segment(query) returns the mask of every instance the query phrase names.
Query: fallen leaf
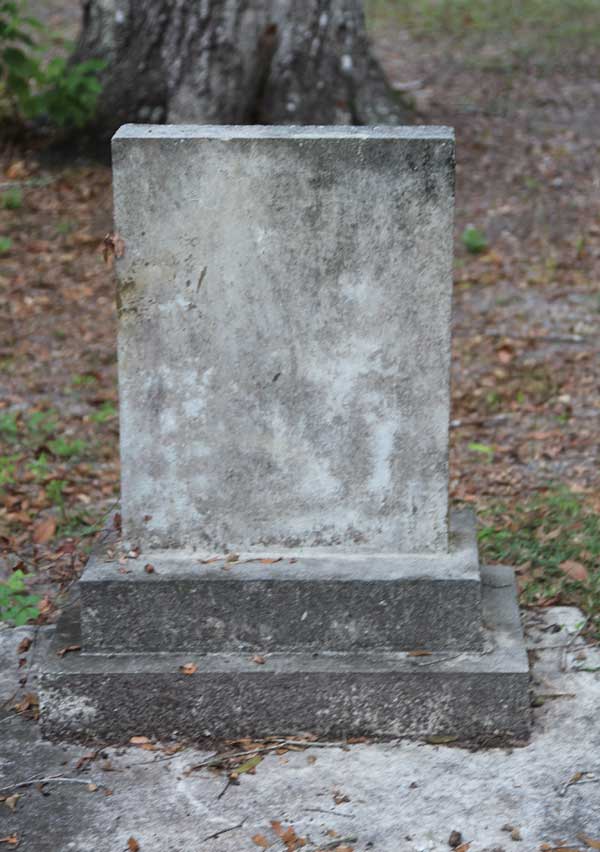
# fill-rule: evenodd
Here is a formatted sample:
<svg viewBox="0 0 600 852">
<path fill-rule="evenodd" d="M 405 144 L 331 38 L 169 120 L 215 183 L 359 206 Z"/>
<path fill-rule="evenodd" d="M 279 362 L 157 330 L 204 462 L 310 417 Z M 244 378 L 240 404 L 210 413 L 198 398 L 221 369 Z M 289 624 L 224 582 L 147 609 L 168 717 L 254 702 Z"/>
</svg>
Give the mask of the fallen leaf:
<svg viewBox="0 0 600 852">
<path fill-rule="evenodd" d="M 155 572 L 154 566 L 149 563 L 145 565 L 144 569 L 146 573 L 150 574 Z"/>
<path fill-rule="evenodd" d="M 256 834 L 251 837 L 252 842 L 256 845 L 260 847 L 265 849 L 269 847 L 270 843 L 264 835 L 260 834 Z"/>
<path fill-rule="evenodd" d="M 3 802 L 13 813 L 16 809 L 17 802 L 20 797 L 20 794 L 14 794 L 8 797 L 3 800 Z"/>
<path fill-rule="evenodd" d="M 588 580 L 588 572 L 585 566 L 581 563 L 574 560 L 566 560 L 559 565 L 560 569 L 571 579 L 577 581 L 584 582 Z"/>
<path fill-rule="evenodd" d="M 513 841 L 521 841 L 522 837 L 521 833 L 519 829 L 515 827 L 510 833 L 510 836 Z"/>
<path fill-rule="evenodd" d="M 134 837 L 130 837 L 127 842 L 128 849 L 132 852 L 137 852 L 140 848 L 140 846 L 138 842 Z"/>
<path fill-rule="evenodd" d="M 64 647 L 57 652 L 58 657 L 64 657 L 66 653 L 81 651 L 81 645 L 70 645 Z"/>
<path fill-rule="evenodd" d="M 19 654 L 26 653 L 29 649 L 31 647 L 32 641 L 30 638 L 26 637 L 22 639 L 18 646 L 17 651 Z"/>
<path fill-rule="evenodd" d="M 461 845 L 462 841 L 462 835 L 460 831 L 454 830 L 450 834 L 448 841 L 448 845 L 452 848 L 455 849 Z"/>
<path fill-rule="evenodd" d="M 0 838 L 0 843 L 6 843 L 6 844 L 15 846 L 18 845 L 18 837 L 16 834 L 12 834 L 12 835 L 4 837 L 5 838 Z"/>
<path fill-rule="evenodd" d="M 28 172 L 26 164 L 24 160 L 18 160 L 12 162 L 8 167 L 5 172 L 6 177 L 10 180 L 20 180 L 28 177 Z"/>
<path fill-rule="evenodd" d="M 340 791 L 335 790 L 333 794 L 333 798 L 336 805 L 339 805 L 345 803 L 350 802 L 350 798 L 345 794 Z"/>
<path fill-rule="evenodd" d="M 32 538 L 34 543 L 38 545 L 47 544 L 53 537 L 56 531 L 57 524 L 55 519 L 51 517 L 48 517 L 36 523 L 33 530 Z"/>
<path fill-rule="evenodd" d="M 266 658 L 263 656 L 259 655 L 255 655 L 252 659 L 252 660 L 255 664 L 262 665 L 266 663 Z"/>
<path fill-rule="evenodd" d="M 418 650 L 409 651 L 407 655 L 407 656 L 411 657 L 415 657 L 428 656 L 432 654 L 432 652 L 427 650 L 416 649 Z"/>
<path fill-rule="evenodd" d="M 576 836 L 584 845 L 591 849 L 600 850 L 600 840 L 596 840 L 582 833 L 581 833 Z"/>
<path fill-rule="evenodd" d="M 256 767 L 262 760 L 262 756 L 257 755 L 250 758 L 246 761 L 238 766 L 231 772 L 229 777 L 233 780 L 237 779 L 238 775 L 244 774 L 248 772 L 252 772 Z"/>
<path fill-rule="evenodd" d="M 197 672 L 198 668 L 197 664 L 193 663 L 188 663 L 179 667 L 179 671 L 185 675 L 192 675 Z"/>
<path fill-rule="evenodd" d="M 129 743 L 133 745 L 142 745 L 147 744 L 151 742 L 149 738 L 145 736 L 134 736 L 130 738 Z"/>
<path fill-rule="evenodd" d="M 455 852 L 466 852 L 470 849 L 471 843 L 462 843 L 460 846 L 456 847 L 456 848 Z"/>
<path fill-rule="evenodd" d="M 99 786 L 94 783 L 91 783 L 87 785 L 87 787 L 88 791 L 93 792 L 97 791 Z"/>
<path fill-rule="evenodd" d="M 282 557 L 277 557 L 279 558 L 262 558 L 259 560 L 261 564 L 274 564 L 279 562 L 282 561 Z"/>
<path fill-rule="evenodd" d="M 426 737 L 426 742 L 430 744 L 437 745 L 446 744 L 454 742 L 458 740 L 458 737 L 454 735 L 433 735 Z"/>
<path fill-rule="evenodd" d="M 125 250 L 125 243 L 118 233 L 110 233 L 105 236 L 103 243 L 103 256 L 105 263 L 109 263 L 112 259 L 114 257 L 118 259 L 124 256 Z"/>
<path fill-rule="evenodd" d="M 497 357 L 501 364 L 506 365 L 510 363 L 513 359 L 514 355 L 514 351 L 508 346 L 502 346 L 497 351 Z"/>
</svg>

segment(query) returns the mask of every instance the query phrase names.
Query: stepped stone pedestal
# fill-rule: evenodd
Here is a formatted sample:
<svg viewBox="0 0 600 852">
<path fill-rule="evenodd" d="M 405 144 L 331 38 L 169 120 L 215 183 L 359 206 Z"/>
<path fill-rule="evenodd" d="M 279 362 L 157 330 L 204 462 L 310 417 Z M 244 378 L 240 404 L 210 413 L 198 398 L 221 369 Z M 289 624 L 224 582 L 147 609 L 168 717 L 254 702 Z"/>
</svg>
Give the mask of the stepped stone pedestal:
<svg viewBox="0 0 600 852">
<path fill-rule="evenodd" d="M 329 736 L 454 736 L 464 739 L 523 738 L 529 725 L 528 672 L 511 569 L 480 568 L 473 517 L 448 510 L 448 446 L 454 139 L 448 128 L 236 127 L 124 126 L 113 139 L 116 228 L 124 250 L 117 260 L 122 480 L 122 528 L 113 520 L 81 578 L 79 600 L 68 607 L 46 652 L 41 688 L 42 724 L 47 736 L 120 741 L 140 733 L 165 738 L 287 734 L 303 731 Z M 66 645 L 82 645 L 79 653 L 57 654 Z"/>
</svg>

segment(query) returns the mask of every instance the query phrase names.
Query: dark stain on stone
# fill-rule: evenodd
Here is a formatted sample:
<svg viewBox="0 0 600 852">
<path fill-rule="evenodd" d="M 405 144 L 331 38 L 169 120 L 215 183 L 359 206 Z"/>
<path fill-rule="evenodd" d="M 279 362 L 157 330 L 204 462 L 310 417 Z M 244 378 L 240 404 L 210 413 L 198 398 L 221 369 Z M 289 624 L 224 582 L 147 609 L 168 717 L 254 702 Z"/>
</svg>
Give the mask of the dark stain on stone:
<svg viewBox="0 0 600 852">
<path fill-rule="evenodd" d="M 205 278 L 207 271 L 207 266 L 204 266 L 200 274 L 198 281 L 196 290 L 199 291 Z"/>
</svg>

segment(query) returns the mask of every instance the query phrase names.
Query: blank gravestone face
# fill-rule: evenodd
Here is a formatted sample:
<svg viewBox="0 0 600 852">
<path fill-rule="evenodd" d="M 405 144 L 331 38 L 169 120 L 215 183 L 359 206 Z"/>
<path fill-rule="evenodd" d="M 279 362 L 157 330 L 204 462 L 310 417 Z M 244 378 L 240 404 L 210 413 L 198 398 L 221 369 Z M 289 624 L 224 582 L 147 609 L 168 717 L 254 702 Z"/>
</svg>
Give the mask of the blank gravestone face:
<svg viewBox="0 0 600 852">
<path fill-rule="evenodd" d="M 124 127 L 113 142 L 117 229 L 126 246 L 118 263 L 123 522 L 126 539 L 147 549 L 193 548 L 200 553 L 291 551 L 385 553 L 446 551 L 447 547 L 447 465 L 454 135 L 446 128 L 143 128 Z"/>
</svg>

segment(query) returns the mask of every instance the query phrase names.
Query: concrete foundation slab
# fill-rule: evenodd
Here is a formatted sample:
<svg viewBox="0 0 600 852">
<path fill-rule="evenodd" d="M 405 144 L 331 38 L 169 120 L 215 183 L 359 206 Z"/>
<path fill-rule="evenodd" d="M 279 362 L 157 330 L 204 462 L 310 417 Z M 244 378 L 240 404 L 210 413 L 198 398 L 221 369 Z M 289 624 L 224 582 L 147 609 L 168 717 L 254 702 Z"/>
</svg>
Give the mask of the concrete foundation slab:
<svg viewBox="0 0 600 852">
<path fill-rule="evenodd" d="M 273 653 L 260 662 L 244 654 L 150 654 L 116 655 L 70 653 L 59 657 L 60 648 L 78 643 L 77 628 L 66 619 L 45 654 L 40 686 L 40 702 L 43 732 L 47 737 L 123 741 L 140 732 L 162 738 L 261 736 L 309 731 L 322 736 L 397 736 L 459 735 L 461 739 L 526 737 L 528 730 L 528 667 L 516 602 L 514 578 L 511 569 L 489 568 L 483 571 L 485 646 L 483 653 L 439 653 L 415 657 L 399 652 Z M 190 663 L 198 668 L 190 675 L 180 672 L 180 667 Z"/>
<path fill-rule="evenodd" d="M 254 772 L 240 775 L 237 783 L 230 783 L 224 771 L 189 769 L 215 757 L 215 749 L 190 745 L 172 754 L 158 743 L 151 746 L 106 747 L 97 751 L 84 744 L 41 740 L 38 724 L 14 714 L 13 705 L 38 687 L 36 628 L 0 629 L 0 706 L 0 747 L 0 796 L 20 795 L 14 811 L 0 803 L 0 837 L 17 836 L 19 852 L 122 852 L 132 836 L 145 852 L 256 852 L 255 835 L 264 835 L 272 852 L 284 849 L 272 826 L 273 820 L 290 827 L 306 842 L 302 852 L 316 852 L 337 840 L 357 852 L 448 852 L 451 831 L 460 832 L 470 852 L 532 852 L 542 847 L 584 849 L 581 836 L 600 840 L 599 784 L 600 726 L 600 651 L 577 635 L 585 615 L 576 609 L 562 607 L 523 611 L 532 664 L 533 720 L 531 738 L 524 747 L 474 749 L 409 741 L 340 743 L 279 754 L 267 752 Z M 34 640 L 23 667 L 18 646 L 25 636 Z M 23 782 L 54 777 L 41 791 L 37 785 L 10 787 Z M 522 841 L 513 841 L 507 825 L 518 831 Z"/>
<path fill-rule="evenodd" d="M 116 531 L 106 534 L 80 579 L 82 646 L 85 652 L 141 652 L 156 651 L 247 652 L 412 650 L 423 649 L 433 651 L 482 650 L 481 588 L 474 517 L 469 510 L 453 514 L 448 554 L 313 555 L 312 551 L 268 552 L 262 559 L 253 554 L 236 554 L 236 562 L 223 557 L 205 564 L 188 552 L 143 553 L 123 564 L 119 562 Z"/>
</svg>

